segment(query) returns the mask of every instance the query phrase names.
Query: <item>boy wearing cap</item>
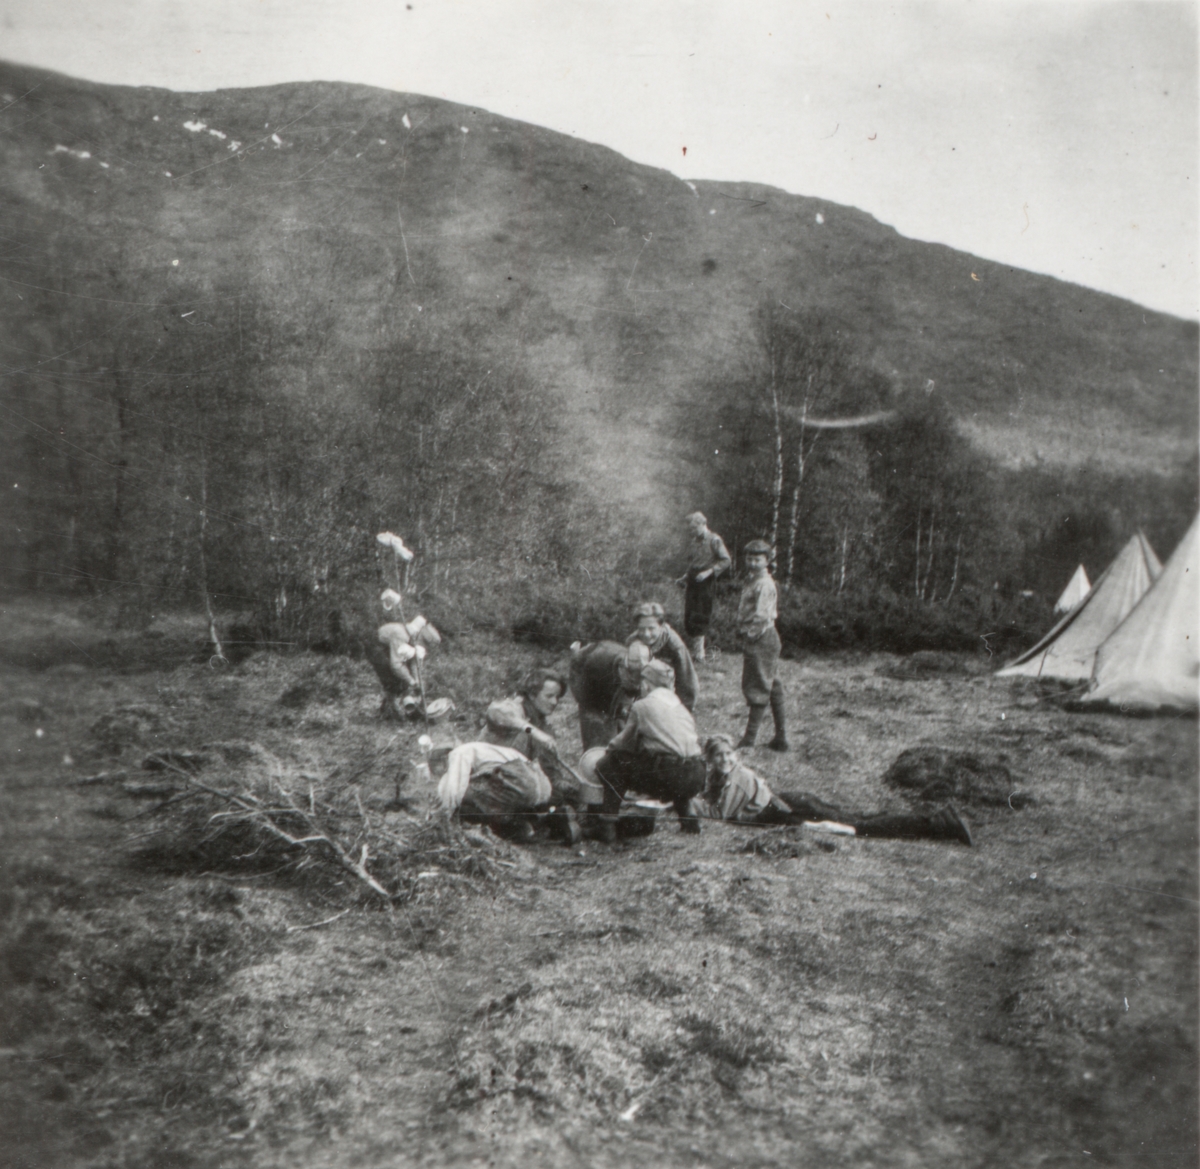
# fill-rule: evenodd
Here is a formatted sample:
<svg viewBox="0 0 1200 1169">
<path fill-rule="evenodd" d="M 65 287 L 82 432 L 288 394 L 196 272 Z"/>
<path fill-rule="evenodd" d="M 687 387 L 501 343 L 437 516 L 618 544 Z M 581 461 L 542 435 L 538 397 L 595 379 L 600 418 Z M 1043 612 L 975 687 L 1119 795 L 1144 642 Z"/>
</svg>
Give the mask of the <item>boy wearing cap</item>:
<svg viewBox="0 0 1200 1169">
<path fill-rule="evenodd" d="M 739 748 L 753 748 L 768 704 L 771 708 L 776 733 L 767 747 L 782 752 L 789 749 L 786 733 L 783 689 L 778 676 L 778 666 L 781 644 L 775 624 L 777 616 L 777 590 L 768 568 L 773 550 L 765 540 L 753 540 L 744 547 L 744 557 L 750 580 L 740 595 L 737 623 L 743 642 L 742 690 L 749 707 L 749 716 L 745 732 L 738 744 Z"/>
</svg>

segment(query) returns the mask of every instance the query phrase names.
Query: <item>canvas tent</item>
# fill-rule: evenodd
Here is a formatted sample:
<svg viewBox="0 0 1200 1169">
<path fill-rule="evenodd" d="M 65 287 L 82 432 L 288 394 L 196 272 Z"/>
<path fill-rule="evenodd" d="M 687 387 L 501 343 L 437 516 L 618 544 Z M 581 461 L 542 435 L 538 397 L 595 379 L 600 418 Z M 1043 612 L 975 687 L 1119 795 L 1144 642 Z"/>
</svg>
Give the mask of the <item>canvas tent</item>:
<svg viewBox="0 0 1200 1169">
<path fill-rule="evenodd" d="M 1068 612 L 1087 596 L 1091 590 L 1091 586 L 1082 563 L 1077 568 L 1071 579 L 1056 603 L 1054 609 L 1054 613 L 1064 613 Z"/>
<path fill-rule="evenodd" d="M 1109 703 L 1125 709 L 1146 710 L 1167 707 L 1196 710 L 1200 702 L 1200 595 L 1197 578 L 1200 573 L 1200 516 L 1196 517 L 1156 582 L 1097 652 L 1091 689 L 1082 701 L 1086 703 Z"/>
<path fill-rule="evenodd" d="M 1089 593 L 1036 645 L 997 673 L 997 677 L 1028 676 L 1082 682 L 1091 679 L 1097 650 L 1129 614 L 1162 571 L 1161 564 L 1141 531 L 1132 537 L 1109 567 L 1102 573 Z"/>
</svg>

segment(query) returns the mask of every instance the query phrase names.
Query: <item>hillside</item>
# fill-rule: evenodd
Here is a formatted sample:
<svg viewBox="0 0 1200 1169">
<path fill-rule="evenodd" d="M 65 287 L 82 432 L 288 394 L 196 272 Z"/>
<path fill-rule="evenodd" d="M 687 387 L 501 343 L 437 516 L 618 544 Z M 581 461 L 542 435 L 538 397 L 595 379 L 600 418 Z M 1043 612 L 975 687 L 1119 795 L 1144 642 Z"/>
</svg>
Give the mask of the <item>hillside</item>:
<svg viewBox="0 0 1200 1169">
<path fill-rule="evenodd" d="M 94 85 L 15 65 L 0 65 L 0 198 L 8 243 L 0 267 L 6 365 L 27 371 L 61 345 L 63 320 L 76 316 L 82 329 L 101 303 L 133 321 L 184 280 L 210 288 L 250 288 L 305 341 L 286 355 L 292 388 L 335 395 L 387 329 L 436 329 L 557 395 L 565 405 L 580 478 L 643 513 L 653 499 L 672 510 L 681 502 L 654 485 L 687 480 L 671 470 L 665 409 L 703 378 L 737 366 L 752 310 L 765 296 L 826 310 L 854 337 L 859 355 L 902 392 L 934 382 L 970 438 L 1006 463 L 1071 464 L 1092 458 L 1121 471 L 1182 464 L 1194 448 L 1197 423 L 1197 326 L 1109 296 L 902 237 L 858 210 L 750 184 L 689 183 L 567 136 L 447 102 L 350 85 L 310 83 L 198 94 Z"/>
</svg>

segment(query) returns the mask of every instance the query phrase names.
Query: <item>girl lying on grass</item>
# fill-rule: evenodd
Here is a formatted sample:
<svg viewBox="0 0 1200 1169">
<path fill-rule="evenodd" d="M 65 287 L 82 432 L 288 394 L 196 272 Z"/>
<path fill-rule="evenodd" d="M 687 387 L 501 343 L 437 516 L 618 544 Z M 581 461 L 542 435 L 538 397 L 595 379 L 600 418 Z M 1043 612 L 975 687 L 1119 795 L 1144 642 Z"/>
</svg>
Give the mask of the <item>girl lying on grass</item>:
<svg viewBox="0 0 1200 1169">
<path fill-rule="evenodd" d="M 865 837 L 946 840 L 972 845 L 970 830 L 949 803 L 929 815 L 906 812 L 857 813 L 838 808 L 809 793 L 786 792 L 775 795 L 761 777 L 742 763 L 729 737 L 719 734 L 709 738 L 705 746 L 707 775 L 704 793 L 692 801 L 691 811 L 697 817 L 760 825 L 798 825 L 804 822 L 835 822 L 853 827 L 856 835 Z"/>
</svg>

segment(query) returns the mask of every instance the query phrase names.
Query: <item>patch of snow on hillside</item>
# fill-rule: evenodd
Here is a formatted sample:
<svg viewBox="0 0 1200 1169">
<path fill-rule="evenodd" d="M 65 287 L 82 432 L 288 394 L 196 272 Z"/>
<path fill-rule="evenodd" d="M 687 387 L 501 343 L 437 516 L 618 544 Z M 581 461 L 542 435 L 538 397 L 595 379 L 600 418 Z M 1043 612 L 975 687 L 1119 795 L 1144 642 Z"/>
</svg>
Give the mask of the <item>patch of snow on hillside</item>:
<svg viewBox="0 0 1200 1169">
<path fill-rule="evenodd" d="M 192 133 L 197 133 L 207 129 L 207 124 L 202 121 L 185 121 L 182 126 Z"/>
<path fill-rule="evenodd" d="M 271 140 L 276 149 L 282 147 L 283 142 L 277 133 L 273 133 L 271 136 Z"/>
<path fill-rule="evenodd" d="M 72 157 L 84 160 L 91 159 L 91 154 L 87 151 L 80 151 L 72 149 L 61 144 L 56 144 L 52 153 L 56 154 L 65 153 Z"/>
<path fill-rule="evenodd" d="M 409 117 L 407 113 L 403 115 L 401 120 L 406 129 L 412 129 L 412 124 Z"/>
<path fill-rule="evenodd" d="M 241 143 L 236 140 L 231 140 L 227 148 L 230 152 L 236 152 L 240 149 Z"/>
<path fill-rule="evenodd" d="M 224 133 L 216 129 L 211 128 L 207 130 L 210 135 L 222 140 L 226 139 L 227 135 Z"/>
<path fill-rule="evenodd" d="M 154 115 L 151 119 L 155 122 L 161 121 L 159 115 Z"/>
<path fill-rule="evenodd" d="M 104 161 L 99 162 L 99 166 L 104 169 L 109 169 L 109 165 Z"/>
<path fill-rule="evenodd" d="M 386 139 L 381 138 L 376 140 L 378 145 L 386 145 Z"/>
<path fill-rule="evenodd" d="M 819 225 L 824 224 L 825 220 L 823 214 L 818 212 L 815 217 L 816 223 Z"/>
<path fill-rule="evenodd" d="M 684 180 L 686 185 L 690 188 L 694 195 L 699 198 L 698 191 L 694 183 Z"/>
<path fill-rule="evenodd" d="M 469 128 L 465 126 L 461 126 L 460 129 L 463 134 L 469 134 Z"/>
</svg>

